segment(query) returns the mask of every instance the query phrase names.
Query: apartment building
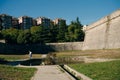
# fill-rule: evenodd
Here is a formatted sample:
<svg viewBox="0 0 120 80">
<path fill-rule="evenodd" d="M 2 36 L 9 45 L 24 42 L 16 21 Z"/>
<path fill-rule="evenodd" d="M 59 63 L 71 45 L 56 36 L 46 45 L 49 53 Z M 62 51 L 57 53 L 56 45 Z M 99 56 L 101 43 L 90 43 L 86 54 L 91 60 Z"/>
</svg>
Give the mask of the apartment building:
<svg viewBox="0 0 120 80">
<path fill-rule="evenodd" d="M 19 29 L 19 22 L 17 18 L 12 18 L 12 27 L 18 29 Z"/>
<path fill-rule="evenodd" d="M 35 20 L 37 21 L 37 25 L 40 25 L 44 27 L 45 28 L 49 28 L 50 26 L 50 22 L 52 21 L 48 18 L 44 17 L 39 17 Z"/>
<path fill-rule="evenodd" d="M 54 21 L 53 19 L 54 25 L 60 25 L 61 23 L 62 22 L 66 24 L 66 20 L 60 18 L 56 18 Z"/>
<path fill-rule="evenodd" d="M 31 26 L 32 28 L 33 24 L 33 19 L 31 17 L 25 16 L 20 17 L 18 18 L 19 22 L 19 25 L 21 29 L 30 29 Z"/>
<path fill-rule="evenodd" d="M 52 28 L 54 24 L 55 25 L 60 26 L 61 22 L 66 24 L 66 20 L 59 18 L 58 18 L 54 20 L 48 19 L 50 18 L 43 17 L 39 17 L 35 19 L 32 18 L 27 16 L 22 16 L 18 18 L 15 18 L 6 14 L 1 14 L 0 17 L 0 27 L 1 31 L 3 29 L 8 29 L 12 27 L 18 29 L 30 29 L 30 27 L 35 26 L 42 26 L 47 29 L 51 28 L 51 26 Z"/>
<path fill-rule="evenodd" d="M 10 29 L 8 28 L 12 27 L 12 16 L 7 15 L 5 14 L 1 14 L 0 16 L 2 29 Z"/>
<path fill-rule="evenodd" d="M 0 30 L 2 30 L 2 21 L 0 17 Z"/>
<path fill-rule="evenodd" d="M 36 19 L 33 19 L 32 24 L 33 26 L 37 26 L 37 23 Z"/>
</svg>

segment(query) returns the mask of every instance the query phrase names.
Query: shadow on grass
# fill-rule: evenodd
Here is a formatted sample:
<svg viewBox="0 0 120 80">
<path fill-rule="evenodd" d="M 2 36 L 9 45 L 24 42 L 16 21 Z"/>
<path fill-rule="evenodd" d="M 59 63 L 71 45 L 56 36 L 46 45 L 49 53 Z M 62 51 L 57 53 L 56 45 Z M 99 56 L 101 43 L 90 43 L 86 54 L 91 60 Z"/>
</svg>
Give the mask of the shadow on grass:
<svg viewBox="0 0 120 80">
<path fill-rule="evenodd" d="M 29 60 L 31 59 L 27 60 L 23 60 L 13 61 L 6 61 L 3 59 L 4 60 L 0 59 L 0 64 L 2 64 L 14 66 L 20 65 L 27 66 L 36 66 L 41 64 L 42 63 L 42 59 L 33 59 Z"/>
<path fill-rule="evenodd" d="M 0 64 L 7 64 L 9 62 L 4 59 L 4 58 L 0 58 Z"/>
<path fill-rule="evenodd" d="M 42 61 L 42 59 L 32 59 L 30 60 L 26 60 L 21 62 L 20 65 L 30 66 L 34 66 L 41 65 Z"/>
</svg>

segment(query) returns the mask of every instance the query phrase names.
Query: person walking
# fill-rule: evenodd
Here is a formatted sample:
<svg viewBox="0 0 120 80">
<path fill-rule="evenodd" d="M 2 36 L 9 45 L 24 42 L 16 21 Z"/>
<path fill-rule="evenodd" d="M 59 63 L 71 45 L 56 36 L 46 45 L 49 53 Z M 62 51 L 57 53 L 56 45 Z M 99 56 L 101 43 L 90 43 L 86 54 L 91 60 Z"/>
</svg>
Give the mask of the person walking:
<svg viewBox="0 0 120 80">
<path fill-rule="evenodd" d="M 29 58 L 32 59 L 32 53 L 33 52 L 29 51 Z"/>
<path fill-rule="evenodd" d="M 32 53 L 33 52 L 29 51 L 29 55 L 30 63 L 30 67 L 32 65 L 31 61 L 32 57 Z"/>
</svg>

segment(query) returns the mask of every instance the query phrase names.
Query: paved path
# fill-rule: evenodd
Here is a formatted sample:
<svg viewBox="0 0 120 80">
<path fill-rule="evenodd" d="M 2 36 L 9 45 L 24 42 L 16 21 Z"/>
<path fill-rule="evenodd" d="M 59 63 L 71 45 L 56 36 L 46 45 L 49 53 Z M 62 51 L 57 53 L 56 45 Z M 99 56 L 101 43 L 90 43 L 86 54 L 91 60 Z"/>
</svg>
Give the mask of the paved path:
<svg viewBox="0 0 120 80">
<path fill-rule="evenodd" d="M 64 72 L 59 69 L 57 65 L 53 65 L 49 66 L 38 66 L 36 67 L 38 70 L 32 79 L 33 80 L 73 80 L 70 75 L 68 75 Z"/>
<path fill-rule="evenodd" d="M 76 80 L 67 73 L 63 71 L 56 65 L 50 65 L 48 66 L 31 66 L 29 67 L 33 67 L 38 69 L 34 76 L 33 76 L 31 80 Z M 25 66 L 24 65 L 24 67 L 25 67 Z"/>
</svg>

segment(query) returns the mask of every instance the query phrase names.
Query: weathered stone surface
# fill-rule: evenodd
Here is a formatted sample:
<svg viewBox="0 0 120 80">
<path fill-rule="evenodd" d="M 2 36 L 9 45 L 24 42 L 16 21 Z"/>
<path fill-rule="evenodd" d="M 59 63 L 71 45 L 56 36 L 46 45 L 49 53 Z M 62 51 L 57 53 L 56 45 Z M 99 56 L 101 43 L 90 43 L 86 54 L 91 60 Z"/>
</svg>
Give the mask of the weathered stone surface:
<svg viewBox="0 0 120 80">
<path fill-rule="evenodd" d="M 120 10 L 117 10 L 117 11 L 108 16 L 107 16 L 92 24 L 88 26 L 85 33 L 86 33 L 85 39 L 83 47 L 83 50 L 94 49 L 109 49 L 120 48 L 120 33 L 119 35 L 120 29 Z"/>
<path fill-rule="evenodd" d="M 82 50 L 83 44 L 83 42 L 68 42 L 64 43 L 50 43 L 46 44 L 49 45 L 51 49 L 55 50 L 56 51 L 60 51 L 73 50 Z"/>
<path fill-rule="evenodd" d="M 8 53 L 14 54 L 12 53 L 17 54 L 23 54 L 21 53 L 25 54 L 29 54 L 28 53 L 29 50 L 33 52 L 34 53 L 48 53 L 52 51 L 60 51 L 75 50 L 82 50 L 83 42 L 70 42 L 66 43 L 47 43 L 46 45 L 42 44 L 28 44 L 30 45 L 26 44 L 28 45 L 23 45 L 9 44 L 0 43 L 0 53 L 5 53 L 3 54 L 7 53 L 10 54 Z"/>
</svg>

